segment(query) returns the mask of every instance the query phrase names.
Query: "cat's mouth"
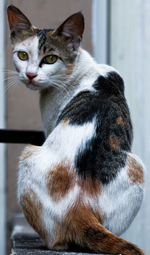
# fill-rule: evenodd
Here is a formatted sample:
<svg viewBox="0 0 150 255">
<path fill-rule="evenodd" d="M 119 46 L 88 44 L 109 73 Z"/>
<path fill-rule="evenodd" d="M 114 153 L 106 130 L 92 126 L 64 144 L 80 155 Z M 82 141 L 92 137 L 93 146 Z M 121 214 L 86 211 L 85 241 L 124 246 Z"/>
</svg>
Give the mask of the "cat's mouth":
<svg viewBox="0 0 150 255">
<path fill-rule="evenodd" d="M 42 89 L 37 85 L 36 85 L 31 82 L 27 83 L 29 84 L 26 84 L 27 87 L 34 90 L 37 90 Z"/>
<path fill-rule="evenodd" d="M 34 90 L 40 90 L 43 88 L 33 80 L 28 80 L 30 79 L 27 80 L 23 79 L 25 80 L 21 80 L 26 86 L 28 88 Z"/>
</svg>

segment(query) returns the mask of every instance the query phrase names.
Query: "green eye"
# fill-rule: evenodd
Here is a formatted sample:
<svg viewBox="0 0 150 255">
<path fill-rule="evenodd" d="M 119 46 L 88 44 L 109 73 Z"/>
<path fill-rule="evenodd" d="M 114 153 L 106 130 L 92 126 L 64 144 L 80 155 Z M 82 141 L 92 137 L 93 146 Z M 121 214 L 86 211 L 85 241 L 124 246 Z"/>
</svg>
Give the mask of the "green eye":
<svg viewBox="0 0 150 255">
<path fill-rule="evenodd" d="M 20 60 L 24 61 L 28 60 L 28 54 L 26 52 L 22 51 L 18 51 L 18 56 Z"/>
<path fill-rule="evenodd" d="M 57 61 L 58 57 L 55 55 L 49 55 L 45 57 L 44 58 L 42 62 L 45 64 L 53 64 Z"/>
</svg>

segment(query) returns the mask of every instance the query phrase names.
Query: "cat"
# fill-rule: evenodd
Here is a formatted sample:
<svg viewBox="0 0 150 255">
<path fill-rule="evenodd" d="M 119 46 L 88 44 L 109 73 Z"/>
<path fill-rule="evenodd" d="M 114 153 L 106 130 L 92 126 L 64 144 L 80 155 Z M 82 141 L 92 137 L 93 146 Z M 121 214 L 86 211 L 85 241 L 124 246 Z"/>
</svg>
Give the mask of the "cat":
<svg viewBox="0 0 150 255">
<path fill-rule="evenodd" d="M 129 226 L 138 212 L 142 202 L 144 189 L 144 166 L 141 160 L 131 152 L 131 148 L 133 136 L 129 109 L 124 94 L 124 82 L 117 70 L 107 65 L 97 64 L 87 51 L 83 50 L 80 46 L 84 30 L 84 18 L 81 12 L 75 13 L 68 18 L 56 29 L 39 29 L 33 26 L 27 17 L 15 6 L 11 5 L 8 8 L 8 18 L 11 34 L 11 39 L 13 50 L 13 61 L 20 79 L 28 88 L 40 91 L 40 107 L 45 133 L 47 138 L 42 146 L 26 146 L 20 157 L 18 179 L 18 199 L 28 222 L 41 237 L 49 249 L 58 250 L 67 250 L 73 244 L 97 253 L 106 253 L 128 255 L 144 255 L 143 251 L 135 245 L 119 237 Z"/>
</svg>

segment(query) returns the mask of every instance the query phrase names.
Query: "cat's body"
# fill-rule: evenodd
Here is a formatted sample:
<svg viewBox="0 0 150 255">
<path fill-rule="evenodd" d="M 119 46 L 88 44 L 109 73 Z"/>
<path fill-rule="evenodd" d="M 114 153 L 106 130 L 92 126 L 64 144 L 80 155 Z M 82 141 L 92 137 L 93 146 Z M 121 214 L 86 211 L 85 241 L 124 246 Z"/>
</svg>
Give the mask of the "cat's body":
<svg viewBox="0 0 150 255">
<path fill-rule="evenodd" d="M 122 79 L 115 69 L 108 66 L 96 64 L 90 55 L 79 46 L 83 31 L 83 17 L 80 12 L 70 17 L 56 30 L 43 31 L 33 28 L 25 16 L 15 7 L 9 6 L 8 14 L 14 48 L 14 62 L 21 78 L 31 89 L 40 89 L 40 96 L 41 112 L 47 139 L 41 147 L 33 146 L 26 147 L 20 158 L 18 182 L 18 198 L 28 221 L 39 234 L 50 249 L 68 249 L 71 243 L 84 247 L 99 253 L 101 252 L 126 255 L 145 254 L 138 247 L 116 236 L 122 234 L 130 224 L 140 208 L 143 196 L 143 186 L 144 182 L 143 165 L 139 158 L 131 153 L 132 133 L 132 127 L 128 107 L 124 95 L 124 85 Z M 45 59 L 47 55 L 54 53 L 53 57 Z M 55 56 L 59 49 L 59 58 Z M 45 82 L 41 78 L 46 74 Z M 25 26 L 22 33 L 22 23 Z M 19 51 L 27 53 L 20 55 Z M 17 58 L 17 53 L 22 62 Z M 53 62 L 50 66 L 49 60 Z"/>
</svg>

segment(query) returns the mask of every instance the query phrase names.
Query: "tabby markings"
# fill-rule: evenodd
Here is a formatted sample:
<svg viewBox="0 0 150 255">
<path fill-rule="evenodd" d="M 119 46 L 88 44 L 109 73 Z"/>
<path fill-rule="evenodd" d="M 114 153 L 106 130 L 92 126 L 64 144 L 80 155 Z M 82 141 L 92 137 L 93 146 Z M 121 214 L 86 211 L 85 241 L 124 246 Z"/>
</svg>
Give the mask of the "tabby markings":
<svg viewBox="0 0 150 255">
<path fill-rule="evenodd" d="M 47 244 L 47 233 L 44 226 L 42 212 L 43 214 L 43 209 L 42 205 L 37 196 L 35 192 L 31 189 L 29 189 L 25 194 L 21 196 L 20 200 L 22 208 L 23 208 L 24 214 L 29 223 L 33 228 L 41 237 Z"/>
</svg>

